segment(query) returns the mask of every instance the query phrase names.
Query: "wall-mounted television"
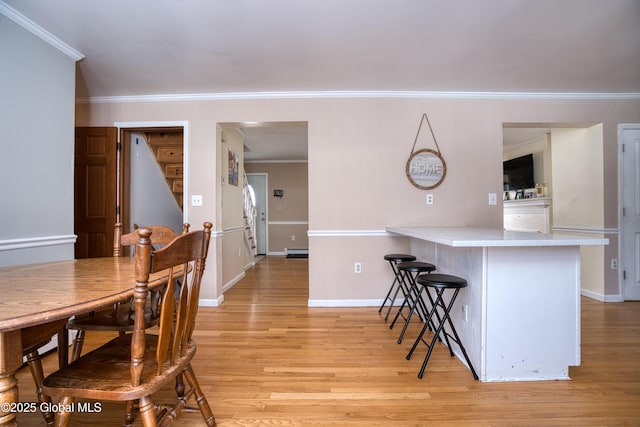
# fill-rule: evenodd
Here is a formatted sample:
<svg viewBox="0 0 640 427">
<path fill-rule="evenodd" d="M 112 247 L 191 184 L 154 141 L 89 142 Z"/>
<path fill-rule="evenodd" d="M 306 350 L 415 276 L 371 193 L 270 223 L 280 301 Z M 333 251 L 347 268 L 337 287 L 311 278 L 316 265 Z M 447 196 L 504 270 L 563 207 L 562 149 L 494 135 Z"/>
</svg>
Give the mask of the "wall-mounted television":
<svg viewBox="0 0 640 427">
<path fill-rule="evenodd" d="M 503 162 L 503 179 L 504 191 L 525 189 L 535 187 L 534 176 L 533 154 L 527 154 L 527 155 L 509 160 Z"/>
</svg>

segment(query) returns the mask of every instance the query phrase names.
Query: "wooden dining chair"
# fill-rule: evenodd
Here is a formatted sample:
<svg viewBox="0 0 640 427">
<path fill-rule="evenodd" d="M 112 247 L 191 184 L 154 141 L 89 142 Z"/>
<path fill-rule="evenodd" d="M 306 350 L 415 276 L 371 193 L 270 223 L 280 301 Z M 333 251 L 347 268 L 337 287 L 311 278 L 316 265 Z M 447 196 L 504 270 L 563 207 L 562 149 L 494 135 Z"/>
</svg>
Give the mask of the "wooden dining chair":
<svg viewBox="0 0 640 427">
<path fill-rule="evenodd" d="M 163 248 L 153 251 L 151 247 L 151 230 L 146 228 L 138 229 L 135 257 L 134 326 L 132 333 L 120 336 L 73 361 L 67 366 L 45 378 L 43 385 L 44 395 L 61 398 L 59 408 L 67 408 L 77 399 L 93 399 L 101 401 L 129 401 L 138 400 L 141 417 L 144 427 L 169 424 L 186 405 L 188 399 L 193 396 L 207 425 L 215 426 L 215 417 L 199 385 L 191 364 L 196 352 L 196 344 L 192 337 L 196 322 L 201 281 L 204 272 L 211 232 L 212 224 L 205 222 L 203 230 L 194 231 L 179 236 Z M 160 322 L 155 335 L 145 329 L 144 319 L 146 303 L 149 293 L 149 274 L 163 271 L 167 274 L 168 280 L 163 292 L 160 314 Z M 183 375 L 189 388 L 173 405 L 157 410 L 151 398 L 152 394 L 172 385 L 178 375 Z M 56 426 L 69 426 L 71 411 L 56 413 Z"/>
<path fill-rule="evenodd" d="M 133 307 L 130 300 L 112 305 L 104 309 L 81 315 L 69 320 L 66 325 L 67 330 L 77 330 L 73 341 L 72 360 L 76 359 L 81 355 L 86 330 L 113 331 L 122 334 L 133 330 Z M 137 235 L 135 231 L 122 235 L 122 223 L 116 223 L 114 231 L 114 244 L 113 257 L 120 257 L 124 255 L 124 248 L 136 246 Z M 161 245 L 165 245 L 179 235 L 167 226 L 154 225 L 145 227 L 152 231 L 151 240 L 152 246 L 157 247 Z M 149 327 L 157 325 L 159 318 L 159 292 L 154 292 L 149 300 L 145 317 L 145 324 Z M 183 234 L 189 231 L 189 224 L 185 223 L 182 230 Z"/>
<path fill-rule="evenodd" d="M 51 398 L 43 393 L 42 387 L 44 378 L 44 373 L 41 358 L 39 351 L 43 346 L 49 343 L 54 335 L 62 332 L 67 319 L 57 320 L 46 324 L 29 327 L 21 330 L 22 353 L 26 360 L 36 387 L 37 400 L 40 404 L 47 403 L 51 403 Z M 47 410 L 41 410 L 51 407 L 48 405 L 39 405 L 44 419 L 48 427 L 54 425 L 54 414 Z M 64 366 L 63 360 L 59 360 L 60 367 Z"/>
</svg>

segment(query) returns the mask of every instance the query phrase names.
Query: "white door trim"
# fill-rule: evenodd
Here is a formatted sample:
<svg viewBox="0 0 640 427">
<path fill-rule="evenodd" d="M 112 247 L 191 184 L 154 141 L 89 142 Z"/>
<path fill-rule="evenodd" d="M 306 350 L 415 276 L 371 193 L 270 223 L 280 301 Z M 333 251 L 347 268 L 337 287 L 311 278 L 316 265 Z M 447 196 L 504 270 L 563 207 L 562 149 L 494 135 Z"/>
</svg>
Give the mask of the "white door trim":
<svg viewBox="0 0 640 427">
<path fill-rule="evenodd" d="M 623 186 L 624 180 L 623 155 L 624 133 L 628 130 L 640 130 L 640 123 L 622 123 L 618 125 L 618 221 L 620 233 L 618 241 L 618 264 L 619 268 L 618 273 L 618 284 L 620 301 L 625 301 L 625 281 L 623 278 L 626 262 L 626 257 L 624 251 L 625 235 L 626 231 L 623 225 L 624 218 L 623 213 L 623 205 L 624 197 Z"/>
</svg>

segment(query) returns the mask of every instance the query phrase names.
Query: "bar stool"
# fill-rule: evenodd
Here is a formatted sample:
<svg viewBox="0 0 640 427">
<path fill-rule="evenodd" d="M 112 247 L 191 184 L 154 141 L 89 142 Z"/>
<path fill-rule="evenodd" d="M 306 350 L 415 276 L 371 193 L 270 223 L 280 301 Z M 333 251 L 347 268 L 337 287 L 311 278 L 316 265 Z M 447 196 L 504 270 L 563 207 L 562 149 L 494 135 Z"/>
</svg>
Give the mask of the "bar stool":
<svg viewBox="0 0 640 427">
<path fill-rule="evenodd" d="M 397 268 L 397 264 L 402 262 L 415 261 L 416 257 L 412 255 L 404 254 L 388 254 L 383 257 L 388 261 L 394 274 L 394 279 L 385 298 L 380 307 L 378 312 L 381 313 L 387 301 L 391 301 L 384 320 L 387 321 L 396 298 L 399 291 L 402 290 L 406 298 L 406 292 L 403 288 Z M 392 292 L 393 292 L 393 296 L 391 297 Z"/>
<path fill-rule="evenodd" d="M 430 288 L 434 288 L 436 294 L 436 298 L 428 316 L 427 320 L 414 344 L 406 357 L 409 361 L 419 342 L 423 342 L 427 345 L 428 350 L 417 378 L 422 378 L 431 354 L 438 338 L 442 331 L 449 347 L 450 355 L 454 355 L 449 339 L 458 344 L 473 375 L 474 379 L 478 380 L 478 376 L 475 371 L 450 317 L 450 311 L 460 290 L 467 286 L 467 281 L 462 278 L 445 274 L 422 274 L 416 278 L 416 282 Z M 423 340 L 423 336 L 429 324 L 433 319 L 433 315 L 438 312 L 438 308 L 443 308 L 443 316 L 438 326 L 430 343 Z M 448 305 L 444 301 L 444 292 L 448 289 L 454 290 Z M 444 327 L 447 321 L 451 330 L 451 335 Z"/>
<path fill-rule="evenodd" d="M 427 316 L 428 310 L 422 297 L 416 286 L 416 277 L 421 274 L 429 273 L 436 270 L 436 266 L 430 263 L 415 261 L 398 263 L 397 267 L 400 279 L 406 290 L 405 298 L 389 328 L 392 329 L 399 317 L 405 318 L 405 323 L 397 341 L 399 345 L 402 340 L 414 312 L 419 309 L 418 316 L 424 321 Z M 408 305 L 409 307 L 409 314 L 405 317 L 403 313 L 403 308 Z"/>
</svg>

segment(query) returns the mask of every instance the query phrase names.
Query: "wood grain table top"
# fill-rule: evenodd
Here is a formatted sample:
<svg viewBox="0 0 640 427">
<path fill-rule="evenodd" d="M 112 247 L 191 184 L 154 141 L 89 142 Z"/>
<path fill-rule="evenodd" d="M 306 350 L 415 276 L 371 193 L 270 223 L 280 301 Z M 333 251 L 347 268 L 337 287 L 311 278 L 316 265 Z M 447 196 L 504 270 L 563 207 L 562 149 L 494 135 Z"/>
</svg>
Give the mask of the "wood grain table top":
<svg viewBox="0 0 640 427">
<path fill-rule="evenodd" d="M 15 330 L 73 316 L 124 300 L 132 296 L 135 284 L 134 261 L 132 257 L 107 257 L 55 262 L 0 268 L 0 332 Z M 162 282 L 161 275 L 155 277 L 151 287 Z"/>
</svg>

